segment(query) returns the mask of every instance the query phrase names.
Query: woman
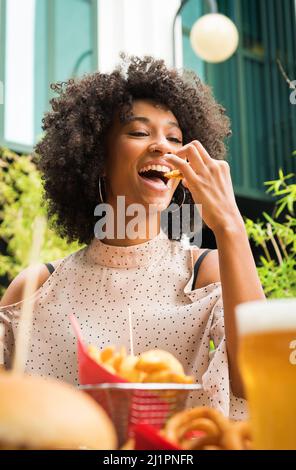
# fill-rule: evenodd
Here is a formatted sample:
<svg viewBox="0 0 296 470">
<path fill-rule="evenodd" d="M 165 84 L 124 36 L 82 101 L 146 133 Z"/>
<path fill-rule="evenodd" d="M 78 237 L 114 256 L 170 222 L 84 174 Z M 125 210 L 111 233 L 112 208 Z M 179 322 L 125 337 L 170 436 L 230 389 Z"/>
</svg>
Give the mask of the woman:
<svg viewBox="0 0 296 470">
<path fill-rule="evenodd" d="M 187 373 L 194 374 L 205 390 L 198 398 L 192 398 L 192 404 L 209 404 L 236 419 L 243 418 L 246 412 L 241 378 L 237 363 L 237 335 L 234 313 L 235 306 L 242 302 L 264 298 L 242 218 L 235 201 L 229 167 L 223 159 L 225 155 L 224 138 L 230 134 L 228 120 L 224 114 L 224 109 L 215 102 L 209 89 L 192 73 L 168 70 L 163 62 L 147 56 L 143 59 L 132 57 L 110 74 L 93 73 L 82 78 L 51 86 L 60 96 L 51 101 L 52 109 L 43 119 L 45 136 L 36 147 L 40 168 L 43 173 L 50 214 L 55 215 L 59 232 L 70 240 L 78 240 L 87 246 L 61 260 L 35 268 L 33 275 L 38 277 L 38 289 L 34 296 L 34 323 L 27 371 L 57 377 L 77 384 L 75 341 L 67 315 L 74 312 L 79 322 L 86 342 L 102 347 L 111 344 L 129 347 L 128 308 L 132 311 L 133 338 L 135 353 L 157 347 L 170 351 L 182 362 Z M 218 250 L 206 251 L 195 246 L 188 250 L 177 240 L 171 240 L 160 227 L 160 216 L 173 200 L 180 204 L 192 201 L 202 206 L 202 219 L 215 234 Z M 6 341 L 6 359 L 8 366 L 22 299 L 22 290 L 26 277 L 31 273 L 29 267 L 11 283 L 0 304 L 5 307 Z M 104 240 L 94 236 L 95 207 L 104 201 L 116 214 L 122 195 L 127 208 L 136 203 L 146 210 L 137 217 L 139 231 L 131 238 L 124 229 L 131 228 L 133 214 L 119 211 L 119 218 L 106 213 Z M 171 169 L 179 169 L 183 176 L 182 182 L 174 179 L 166 180 L 163 175 Z M 215 352 L 208 352 L 211 338 L 215 346 Z"/>
</svg>

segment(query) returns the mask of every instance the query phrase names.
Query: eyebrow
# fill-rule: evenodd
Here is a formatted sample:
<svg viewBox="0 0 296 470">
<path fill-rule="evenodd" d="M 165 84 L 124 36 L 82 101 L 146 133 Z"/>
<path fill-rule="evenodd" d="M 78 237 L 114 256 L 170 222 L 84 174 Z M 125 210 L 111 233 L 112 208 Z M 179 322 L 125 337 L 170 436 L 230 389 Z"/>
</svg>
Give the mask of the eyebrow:
<svg viewBox="0 0 296 470">
<path fill-rule="evenodd" d="M 146 117 L 140 116 L 134 116 L 129 119 L 128 123 L 134 121 L 138 121 L 146 123 L 151 123 L 150 119 Z M 173 121 L 167 121 L 167 124 L 172 125 L 170 126 L 176 127 L 180 130 L 181 130 L 177 122 Z"/>
</svg>

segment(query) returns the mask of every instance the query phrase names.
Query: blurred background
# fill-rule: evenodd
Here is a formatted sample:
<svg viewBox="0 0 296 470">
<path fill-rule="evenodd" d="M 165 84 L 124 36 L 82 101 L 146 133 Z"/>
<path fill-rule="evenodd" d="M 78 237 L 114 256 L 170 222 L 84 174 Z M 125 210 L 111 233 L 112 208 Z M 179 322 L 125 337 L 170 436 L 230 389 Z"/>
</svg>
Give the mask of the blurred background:
<svg viewBox="0 0 296 470">
<path fill-rule="evenodd" d="M 168 65 L 193 69 L 213 90 L 216 99 L 222 103 L 231 119 L 233 135 L 228 143 L 229 149 L 228 156 L 238 205 L 245 218 L 261 278 L 269 296 L 296 296 L 295 261 L 296 245 L 294 205 L 296 198 L 296 156 L 292 154 L 296 149 L 296 105 L 291 98 L 296 83 L 296 33 L 296 0 L 290 0 L 188 0 L 184 2 L 177 0 L 0 0 L 0 223 L 0 283 L 3 290 L 14 276 L 26 265 L 34 217 L 46 209 L 42 201 L 42 184 L 31 156 L 33 146 L 42 136 L 42 116 L 49 107 L 51 96 L 50 83 L 96 71 L 110 71 L 118 63 L 120 51 L 140 55 L 149 54 L 165 60 Z M 230 58 L 219 63 L 211 63 L 198 56 L 192 47 L 191 38 L 193 25 L 205 14 L 212 12 L 214 7 L 233 21 L 239 33 L 239 43 L 235 52 Z M 79 248 L 76 244 L 69 245 L 58 237 L 49 224 L 42 255 L 44 261 L 51 261 Z M 204 229 L 203 246 L 215 247 L 215 241 L 211 231 Z"/>
</svg>

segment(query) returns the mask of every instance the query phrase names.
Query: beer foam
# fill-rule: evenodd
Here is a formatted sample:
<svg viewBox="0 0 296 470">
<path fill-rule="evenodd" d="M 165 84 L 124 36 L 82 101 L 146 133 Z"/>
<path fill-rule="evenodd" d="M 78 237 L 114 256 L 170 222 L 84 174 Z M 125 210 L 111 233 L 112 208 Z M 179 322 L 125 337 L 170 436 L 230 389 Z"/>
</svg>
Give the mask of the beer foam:
<svg viewBox="0 0 296 470">
<path fill-rule="evenodd" d="M 236 317 L 238 332 L 241 335 L 252 333 L 257 333 L 276 331 L 284 331 L 294 329 L 296 330 L 296 298 L 292 299 L 277 299 L 254 301 L 241 304 L 236 307 Z"/>
</svg>

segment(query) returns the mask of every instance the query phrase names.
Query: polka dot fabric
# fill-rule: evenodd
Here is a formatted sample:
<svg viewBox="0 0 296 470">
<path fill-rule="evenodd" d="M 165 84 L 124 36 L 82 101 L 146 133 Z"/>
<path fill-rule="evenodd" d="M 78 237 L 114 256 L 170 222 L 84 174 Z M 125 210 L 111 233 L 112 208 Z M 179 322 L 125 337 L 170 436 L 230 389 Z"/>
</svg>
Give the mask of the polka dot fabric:
<svg viewBox="0 0 296 470">
<path fill-rule="evenodd" d="M 119 247 L 108 245 L 94 238 L 90 245 L 68 256 L 61 261 L 54 272 L 31 299 L 34 305 L 34 318 L 29 357 L 26 367 L 28 373 L 53 376 L 73 384 L 78 384 L 77 374 L 76 342 L 69 319 L 69 314 L 74 313 L 80 325 L 85 342 L 103 348 L 110 344 L 130 348 L 129 337 L 128 308 L 131 307 L 134 347 L 135 355 L 152 348 L 162 348 L 174 354 L 182 363 L 187 373 L 195 376 L 197 382 L 202 384 L 204 390 L 191 396 L 188 401 L 188 406 L 208 405 L 216 408 L 235 419 L 246 419 L 246 402 L 233 396 L 230 389 L 229 376 L 224 332 L 223 309 L 220 283 L 214 283 L 199 289 L 191 290 L 193 278 L 192 253 L 178 241 L 170 241 L 162 229 L 156 237 L 145 243 L 129 247 Z M 5 362 L 9 366 L 22 303 L 22 302 L 0 309 L 0 321 L 5 324 Z M 209 353 L 209 339 L 215 340 L 216 352 Z"/>
</svg>

